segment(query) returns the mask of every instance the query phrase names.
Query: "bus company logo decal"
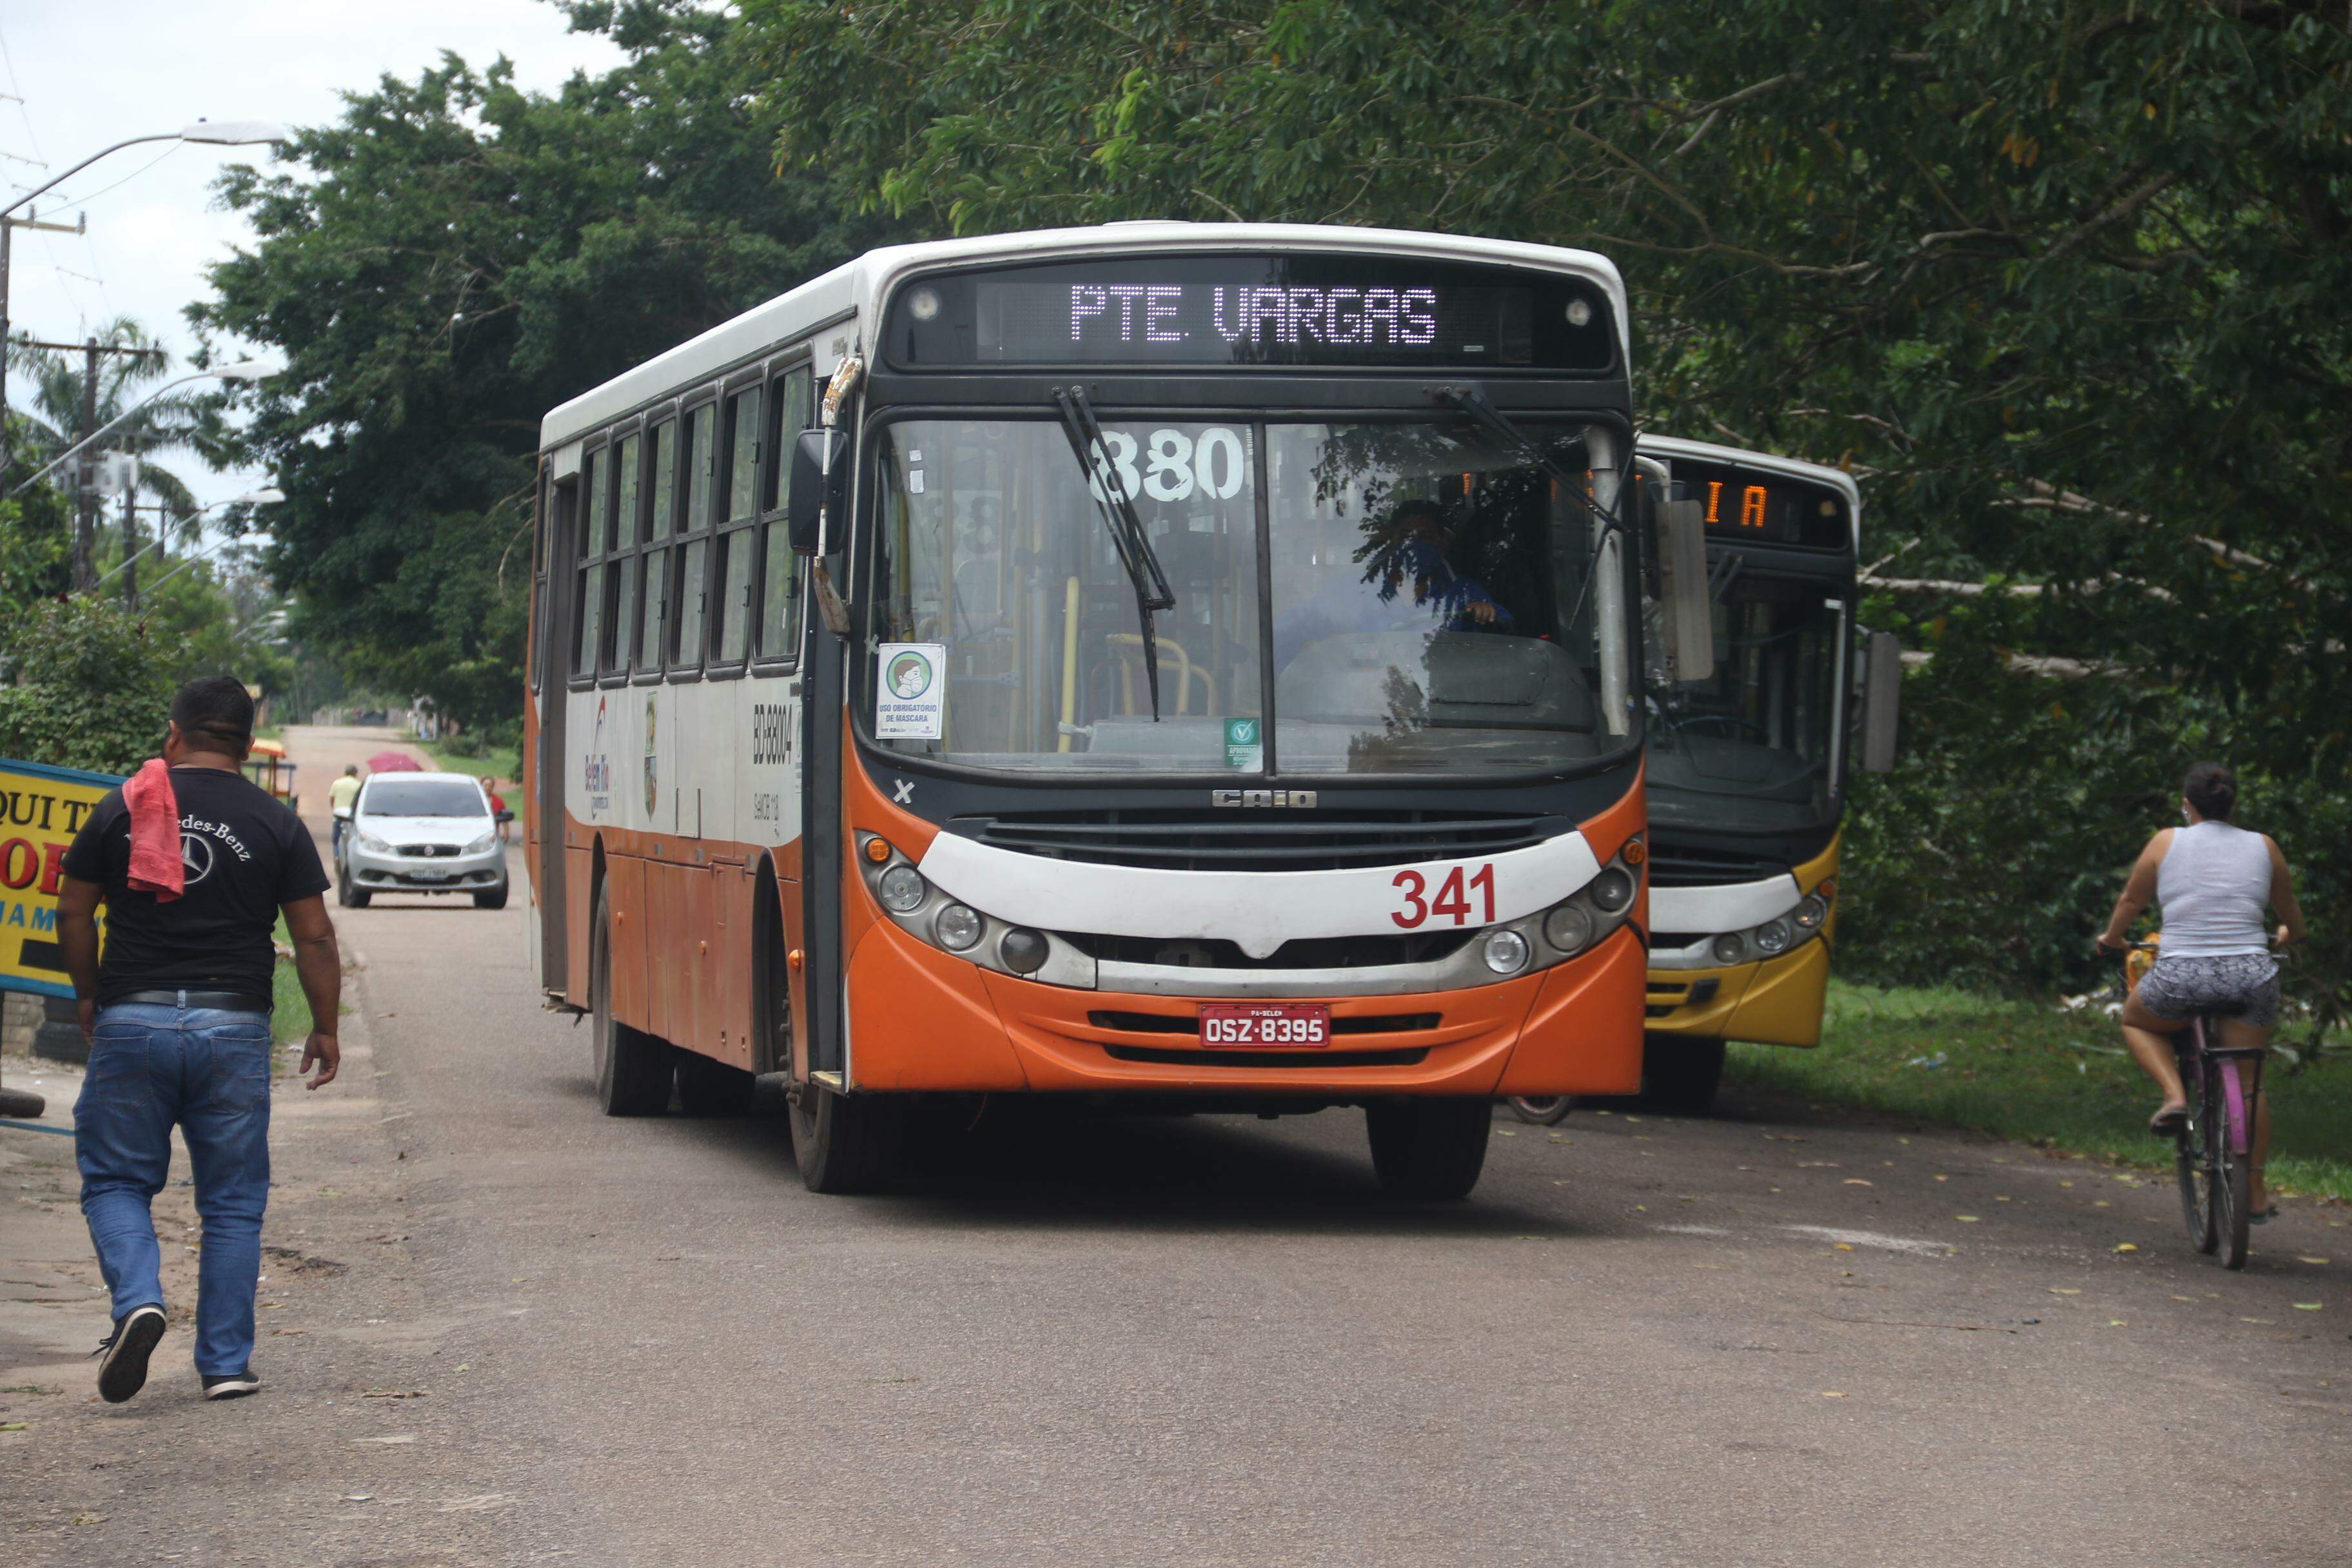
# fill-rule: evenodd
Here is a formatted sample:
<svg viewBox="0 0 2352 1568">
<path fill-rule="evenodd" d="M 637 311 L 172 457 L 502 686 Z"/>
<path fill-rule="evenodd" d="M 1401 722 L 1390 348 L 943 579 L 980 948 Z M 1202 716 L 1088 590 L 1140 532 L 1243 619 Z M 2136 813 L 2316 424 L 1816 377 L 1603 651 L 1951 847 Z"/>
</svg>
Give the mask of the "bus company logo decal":
<svg viewBox="0 0 2352 1568">
<path fill-rule="evenodd" d="M 1240 809 L 1268 808 L 1314 809 L 1318 807 L 1318 792 L 1310 790 L 1218 789 L 1211 792 L 1211 801 L 1213 807 Z"/>
<path fill-rule="evenodd" d="M 600 694 L 592 732 L 592 739 L 583 761 L 583 788 L 588 797 L 587 807 L 592 814 L 610 809 L 611 769 L 609 758 L 604 749 L 604 732 L 608 700 Z"/>
<path fill-rule="evenodd" d="M 644 801 L 648 816 L 656 809 L 658 776 L 656 744 L 657 728 L 657 707 L 656 696 L 649 693 L 647 697 L 643 761 Z"/>
</svg>

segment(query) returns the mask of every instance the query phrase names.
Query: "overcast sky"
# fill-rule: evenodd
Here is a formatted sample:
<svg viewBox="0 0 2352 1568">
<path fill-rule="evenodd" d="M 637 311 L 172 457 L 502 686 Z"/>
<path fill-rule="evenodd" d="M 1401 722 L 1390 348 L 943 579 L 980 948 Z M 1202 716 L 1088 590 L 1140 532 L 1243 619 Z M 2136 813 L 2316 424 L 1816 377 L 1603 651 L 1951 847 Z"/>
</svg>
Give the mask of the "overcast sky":
<svg viewBox="0 0 2352 1568">
<path fill-rule="evenodd" d="M 180 127 L 195 120 L 267 120 L 299 127 L 339 118 L 341 91 L 370 87 L 385 72 L 410 77 L 450 49 L 478 68 L 505 53 L 521 87 L 550 91 L 578 68 L 603 69 L 621 58 L 603 38 L 567 33 L 564 15 L 541 0 L 120 0 L 98 5 L 62 0 L 0 0 L 0 90 L 24 101 L 0 101 L 0 179 L 12 184 L 11 199 L 115 141 Z M 11 332 L 68 342 L 117 314 L 135 317 L 182 357 L 194 345 L 181 311 L 207 292 L 203 268 L 251 237 L 240 218 L 215 209 L 208 184 L 225 163 L 266 158 L 268 148 L 233 149 L 159 142 L 112 153 L 35 205 L 42 219 L 89 217 L 87 237 L 16 232 L 9 309 Z M 211 474 L 190 456 L 168 459 L 208 504 L 266 483 L 262 474 Z M 12 406 L 26 390 L 12 377 Z"/>
</svg>

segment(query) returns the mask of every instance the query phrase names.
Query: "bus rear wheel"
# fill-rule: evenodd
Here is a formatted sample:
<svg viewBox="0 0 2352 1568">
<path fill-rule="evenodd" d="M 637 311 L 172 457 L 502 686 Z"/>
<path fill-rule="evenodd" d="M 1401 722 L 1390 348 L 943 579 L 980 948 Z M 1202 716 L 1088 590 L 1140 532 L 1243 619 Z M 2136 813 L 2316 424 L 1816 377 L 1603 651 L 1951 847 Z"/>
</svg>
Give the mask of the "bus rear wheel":
<svg viewBox="0 0 2352 1568">
<path fill-rule="evenodd" d="M 1643 1098 L 1654 1108 L 1687 1112 L 1709 1110 L 1717 1097 L 1726 1059 L 1726 1043 L 1722 1040 L 1653 1035 L 1644 1041 Z"/>
<path fill-rule="evenodd" d="M 757 1079 L 751 1073 L 688 1050 L 677 1053 L 677 1083 L 680 1106 L 688 1116 L 720 1118 L 747 1115 L 753 1100 Z"/>
<path fill-rule="evenodd" d="M 904 1145 L 905 1108 L 896 1096 L 870 1094 L 846 1095 L 812 1080 L 799 1085 L 792 1101 L 792 1128 L 796 1160 L 805 1186 L 813 1192 L 835 1195 L 870 1192 L 884 1186 L 896 1173 Z"/>
<path fill-rule="evenodd" d="M 668 1109 L 674 1075 L 673 1048 L 664 1041 L 619 1022 L 614 1015 L 611 993 L 611 953 L 608 893 L 599 889 L 592 931 L 591 978 L 591 1017 L 598 1101 L 608 1117 L 664 1115 Z"/>
<path fill-rule="evenodd" d="M 1483 1099 L 1441 1098 L 1384 1102 L 1367 1107 L 1367 1122 L 1375 1173 L 1383 1189 L 1397 1196 L 1449 1200 L 1464 1198 L 1475 1186 L 1482 1171 L 1493 1119 L 1491 1102 Z"/>
</svg>

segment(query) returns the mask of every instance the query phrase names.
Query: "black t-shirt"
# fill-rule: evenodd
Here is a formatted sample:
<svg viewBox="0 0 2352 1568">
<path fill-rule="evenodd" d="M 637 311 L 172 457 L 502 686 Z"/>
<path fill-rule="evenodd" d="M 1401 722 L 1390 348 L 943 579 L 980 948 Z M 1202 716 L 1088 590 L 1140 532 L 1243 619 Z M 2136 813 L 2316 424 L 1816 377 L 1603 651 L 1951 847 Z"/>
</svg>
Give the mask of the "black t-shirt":
<svg viewBox="0 0 2352 1568">
<path fill-rule="evenodd" d="M 134 991 L 170 989 L 226 990 L 266 999 L 272 994 L 273 931 L 280 906 L 320 894 L 331 885 L 310 836 L 292 811 L 243 775 L 207 768 L 180 768 L 170 774 L 181 816 L 184 896 L 167 902 L 127 887 L 131 816 L 119 789 L 102 797 L 61 862 L 67 875 L 103 886 L 109 916 L 97 999 L 102 1007 Z"/>
</svg>

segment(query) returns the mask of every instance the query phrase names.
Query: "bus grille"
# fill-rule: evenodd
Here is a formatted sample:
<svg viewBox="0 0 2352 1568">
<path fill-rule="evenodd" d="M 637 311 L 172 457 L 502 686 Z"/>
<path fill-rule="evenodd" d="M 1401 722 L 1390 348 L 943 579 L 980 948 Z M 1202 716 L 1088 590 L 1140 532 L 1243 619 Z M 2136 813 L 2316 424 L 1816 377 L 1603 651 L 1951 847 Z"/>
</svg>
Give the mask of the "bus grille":
<svg viewBox="0 0 2352 1568">
<path fill-rule="evenodd" d="M 1067 931 L 1056 933 L 1078 950 L 1097 961 L 1175 967 L 1230 970 L 1342 970 L 1434 963 L 1452 956 L 1480 933 L 1475 930 L 1461 931 L 1385 933 L 1290 940 L 1264 959 L 1250 956 L 1231 940 L 1118 936 L 1104 933 Z"/>
<path fill-rule="evenodd" d="M 1349 868 L 1490 855 L 1529 847 L 1571 826 L 1541 816 L 1456 811 L 1316 811 L 1280 815 L 1221 811 L 1211 816 L 1191 811 L 1105 811 L 959 819 L 954 826 L 991 847 L 1073 861 L 1188 870 L 1289 871 Z"/>
<path fill-rule="evenodd" d="M 1787 873 L 1790 868 L 1785 859 L 1712 850 L 1701 851 L 1655 843 L 1651 847 L 1649 861 L 1652 886 L 1655 888 L 1697 887 L 1751 882 Z"/>
</svg>

